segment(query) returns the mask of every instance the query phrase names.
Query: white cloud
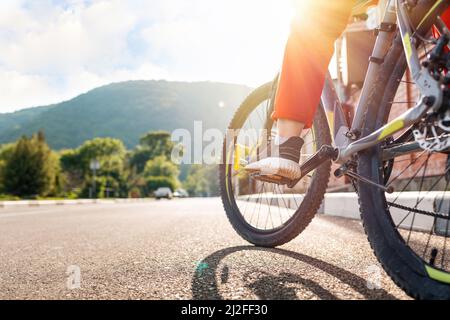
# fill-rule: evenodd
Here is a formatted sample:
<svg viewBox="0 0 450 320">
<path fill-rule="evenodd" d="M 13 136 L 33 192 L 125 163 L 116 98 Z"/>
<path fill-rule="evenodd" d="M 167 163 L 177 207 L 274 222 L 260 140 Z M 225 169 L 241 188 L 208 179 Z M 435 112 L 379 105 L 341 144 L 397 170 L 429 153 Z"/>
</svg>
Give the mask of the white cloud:
<svg viewBox="0 0 450 320">
<path fill-rule="evenodd" d="M 141 79 L 198 80 L 211 80 L 244 83 L 253 85 L 269 80 L 276 71 L 279 65 L 289 22 L 287 2 L 278 0 L 190 0 L 58 0 L 1 0 L 0 5 L 0 112 L 7 112 L 20 108 L 57 102 L 67 99 L 98 86 L 112 82 Z"/>
<path fill-rule="evenodd" d="M 12 106 L 28 106 L 33 100 L 41 101 L 43 104 L 52 103 L 52 89 L 49 83 L 49 79 L 42 76 L 30 75 L 22 74 L 15 71 L 10 71 L 0 70 L 0 92 L 2 104 Z"/>
</svg>

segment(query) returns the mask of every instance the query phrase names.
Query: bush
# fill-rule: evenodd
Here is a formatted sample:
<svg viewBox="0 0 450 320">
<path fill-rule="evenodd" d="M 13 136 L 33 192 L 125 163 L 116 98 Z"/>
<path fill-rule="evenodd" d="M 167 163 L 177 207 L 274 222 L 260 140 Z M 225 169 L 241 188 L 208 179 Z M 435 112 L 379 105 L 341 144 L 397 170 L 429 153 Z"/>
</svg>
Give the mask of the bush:
<svg viewBox="0 0 450 320">
<path fill-rule="evenodd" d="M 174 178 L 166 177 L 148 177 L 146 180 L 147 189 L 149 193 L 149 194 L 155 191 L 159 188 L 161 188 L 165 187 L 169 188 L 173 191 L 178 187 L 177 182 Z"/>
<path fill-rule="evenodd" d="M 129 192 L 128 197 L 134 199 L 142 198 L 141 190 L 137 187 L 132 188 Z"/>
<path fill-rule="evenodd" d="M 98 176 L 95 179 L 95 195 L 94 190 L 93 178 L 87 180 L 84 186 L 81 191 L 80 196 L 82 198 L 95 198 L 99 199 L 108 198 L 114 198 L 118 196 L 119 186 L 118 182 L 114 178 L 110 177 Z M 106 192 L 108 188 L 109 192 Z"/>
</svg>

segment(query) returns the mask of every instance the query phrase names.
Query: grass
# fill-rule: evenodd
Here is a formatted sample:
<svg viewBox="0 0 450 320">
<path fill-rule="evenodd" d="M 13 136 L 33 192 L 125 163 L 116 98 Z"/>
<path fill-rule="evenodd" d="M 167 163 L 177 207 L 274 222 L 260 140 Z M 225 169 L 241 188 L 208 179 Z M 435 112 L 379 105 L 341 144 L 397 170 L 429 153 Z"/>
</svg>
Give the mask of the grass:
<svg viewBox="0 0 450 320">
<path fill-rule="evenodd" d="M 0 201 L 14 201 L 23 200 L 19 197 L 9 195 L 0 194 Z"/>
</svg>

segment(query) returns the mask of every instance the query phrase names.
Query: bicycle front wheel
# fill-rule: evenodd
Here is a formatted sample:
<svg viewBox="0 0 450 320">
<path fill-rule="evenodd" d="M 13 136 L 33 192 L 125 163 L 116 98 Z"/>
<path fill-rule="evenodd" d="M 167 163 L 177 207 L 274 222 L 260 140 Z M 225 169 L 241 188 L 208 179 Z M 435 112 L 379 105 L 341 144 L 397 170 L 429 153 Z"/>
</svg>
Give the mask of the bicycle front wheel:
<svg viewBox="0 0 450 320">
<path fill-rule="evenodd" d="M 394 186 L 396 191 L 393 195 L 389 195 L 377 188 L 361 182 L 358 185 L 362 217 L 367 235 L 375 254 L 386 271 L 396 284 L 412 297 L 420 299 L 450 299 L 450 245 L 446 243 L 450 235 L 450 203 L 449 184 L 450 154 L 446 152 L 430 152 L 422 150 L 418 152 L 395 156 L 387 161 L 385 150 L 394 146 L 401 146 L 407 144 L 414 144 L 414 138 L 410 129 L 372 149 L 359 154 L 358 174 L 376 182 L 388 186 Z M 398 34 L 382 65 L 377 83 L 373 86 L 363 133 L 368 134 L 376 130 L 415 104 L 419 98 L 418 91 L 411 87 L 411 81 L 406 70 L 407 64 L 400 35 Z M 434 45 L 421 44 L 419 47 L 423 60 Z M 414 18 L 417 22 L 425 13 L 414 11 Z M 431 5 L 434 1 L 421 1 Z M 411 100 L 405 101 L 405 94 Z"/>
</svg>

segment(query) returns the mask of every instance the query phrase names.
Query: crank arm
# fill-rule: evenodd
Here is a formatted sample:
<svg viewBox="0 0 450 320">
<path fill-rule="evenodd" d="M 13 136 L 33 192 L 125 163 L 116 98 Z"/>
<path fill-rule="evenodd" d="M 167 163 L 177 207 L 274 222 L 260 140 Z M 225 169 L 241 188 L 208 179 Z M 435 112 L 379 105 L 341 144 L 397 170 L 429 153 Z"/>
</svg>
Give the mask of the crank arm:
<svg viewBox="0 0 450 320">
<path fill-rule="evenodd" d="M 301 166 L 301 176 L 299 179 L 293 180 L 288 185 L 289 189 L 295 187 L 300 181 L 302 179 L 306 176 L 311 172 L 319 167 L 326 162 L 331 160 L 335 160 L 338 155 L 338 150 L 330 145 L 325 145 L 320 148 L 321 149 L 317 152 L 304 163 Z"/>
</svg>

